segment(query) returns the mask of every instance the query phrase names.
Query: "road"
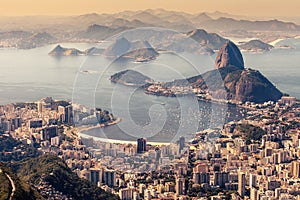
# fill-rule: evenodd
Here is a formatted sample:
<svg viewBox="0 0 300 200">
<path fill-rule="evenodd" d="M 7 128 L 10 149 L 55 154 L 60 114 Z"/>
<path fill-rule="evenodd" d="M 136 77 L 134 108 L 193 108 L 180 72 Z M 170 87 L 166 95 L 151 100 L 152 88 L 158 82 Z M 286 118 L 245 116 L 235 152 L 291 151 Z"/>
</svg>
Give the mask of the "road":
<svg viewBox="0 0 300 200">
<path fill-rule="evenodd" d="M 16 189 L 15 186 L 14 182 L 10 176 L 6 173 L 5 174 L 9 180 L 12 187 L 11 195 L 10 196 L 9 200 L 13 200 L 13 197 Z"/>
</svg>

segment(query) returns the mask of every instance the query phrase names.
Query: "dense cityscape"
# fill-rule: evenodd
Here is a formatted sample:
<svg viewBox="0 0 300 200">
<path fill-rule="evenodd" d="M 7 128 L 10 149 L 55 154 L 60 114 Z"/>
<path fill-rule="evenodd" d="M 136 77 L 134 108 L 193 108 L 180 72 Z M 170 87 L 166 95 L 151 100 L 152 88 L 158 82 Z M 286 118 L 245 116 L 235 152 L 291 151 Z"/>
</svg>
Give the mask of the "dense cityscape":
<svg viewBox="0 0 300 200">
<path fill-rule="evenodd" d="M 137 0 L 123 1 L 117 0 L 103 1 L 45 0 L 38 3 L 34 0 L 21 1 L 11 0 L 1 2 L 0 16 L 0 200 L 300 200 L 300 29 L 299 0 L 250 1 L 224 0 L 201 1 L 197 0 L 167 0 L 159 1 Z"/>
<path fill-rule="evenodd" d="M 34 103 L 12 104 L 1 106 L 1 137 L 11 137 L 35 148 L 42 154 L 51 154 L 62 158 L 69 168 L 81 178 L 89 180 L 106 191 L 119 196 L 121 200 L 138 199 L 268 199 L 300 199 L 300 163 L 298 159 L 300 155 L 300 102 L 293 97 L 283 96 L 277 103 L 269 102 L 262 104 L 246 103 L 242 105 L 248 110 L 246 118 L 225 124 L 222 129 L 210 129 L 195 133 L 193 140 L 187 141 L 182 136 L 177 143 L 165 145 L 151 145 L 143 138 L 137 139 L 136 144 L 122 144 L 96 141 L 91 138 L 81 138 L 76 125 L 82 113 L 88 112 L 100 122 L 101 118 L 97 117 L 101 109 L 89 111 L 82 106 L 76 105 L 66 101 L 57 101 L 50 98 L 45 98 Z M 72 198 L 58 191 L 41 178 L 41 182 L 34 187 L 48 198 L 52 196 L 61 199 Z M 21 149 L 15 149 L 10 152 L 2 152 L 0 157 L 25 154 Z"/>
</svg>

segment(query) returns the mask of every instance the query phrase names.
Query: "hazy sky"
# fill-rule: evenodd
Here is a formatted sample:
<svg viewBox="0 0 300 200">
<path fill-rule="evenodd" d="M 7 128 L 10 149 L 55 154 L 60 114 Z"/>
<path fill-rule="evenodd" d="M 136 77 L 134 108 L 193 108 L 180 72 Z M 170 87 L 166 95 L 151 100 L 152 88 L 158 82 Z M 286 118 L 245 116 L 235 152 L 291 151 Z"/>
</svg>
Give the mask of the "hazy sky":
<svg viewBox="0 0 300 200">
<path fill-rule="evenodd" d="M 127 10 L 141 10 L 151 8 L 163 8 L 169 10 L 174 10 L 195 13 L 206 11 L 211 12 L 216 11 L 216 10 L 233 14 L 253 16 L 300 16 L 300 0 L 0 0 L 0 15 L 3 16 L 37 15 L 74 15 L 94 12 L 99 13 L 112 13 Z"/>
</svg>

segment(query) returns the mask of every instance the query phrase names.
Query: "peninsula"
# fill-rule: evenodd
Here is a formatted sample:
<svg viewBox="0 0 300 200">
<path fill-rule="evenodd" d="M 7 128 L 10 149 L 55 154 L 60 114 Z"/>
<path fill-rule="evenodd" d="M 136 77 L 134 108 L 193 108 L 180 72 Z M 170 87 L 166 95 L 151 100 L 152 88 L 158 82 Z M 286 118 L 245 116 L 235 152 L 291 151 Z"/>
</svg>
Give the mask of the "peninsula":
<svg viewBox="0 0 300 200">
<path fill-rule="evenodd" d="M 171 97 L 187 95 L 196 95 L 199 100 L 208 100 L 219 101 L 237 104 L 244 103 L 248 101 L 257 103 L 261 103 L 269 101 L 278 101 L 283 95 L 271 82 L 258 71 L 250 68 L 245 68 L 242 55 L 238 47 L 232 42 L 228 40 L 220 49 L 215 62 L 215 69 L 199 75 L 185 79 L 164 83 L 160 82 L 146 81 L 144 80 L 148 79 L 138 72 L 133 72 L 132 69 L 126 78 L 121 81 L 118 81 L 126 85 L 134 84 L 128 79 L 133 80 L 139 77 L 142 81 L 138 83 L 145 85 L 144 89 L 145 93 L 160 96 L 166 96 Z M 116 82 L 116 78 L 123 74 L 127 74 L 125 70 L 112 76 L 112 80 Z"/>
</svg>

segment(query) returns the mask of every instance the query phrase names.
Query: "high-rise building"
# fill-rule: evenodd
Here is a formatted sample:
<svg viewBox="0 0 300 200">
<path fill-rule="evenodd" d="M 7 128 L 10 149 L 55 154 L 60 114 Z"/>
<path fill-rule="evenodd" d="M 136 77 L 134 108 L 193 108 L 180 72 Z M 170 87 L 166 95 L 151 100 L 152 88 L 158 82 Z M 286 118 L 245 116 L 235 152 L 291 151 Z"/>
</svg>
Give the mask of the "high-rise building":
<svg viewBox="0 0 300 200">
<path fill-rule="evenodd" d="M 175 188 L 177 196 L 178 195 L 183 195 L 185 192 L 185 179 L 183 178 L 177 178 L 176 180 L 176 184 Z"/>
<path fill-rule="evenodd" d="M 291 171 L 292 177 L 296 178 L 300 178 L 300 162 L 298 161 L 293 161 L 291 164 Z"/>
<path fill-rule="evenodd" d="M 256 185 L 257 179 L 257 175 L 253 173 L 251 173 L 249 179 L 249 186 L 250 188 L 258 186 Z"/>
<path fill-rule="evenodd" d="M 106 169 L 104 172 L 104 177 L 103 175 L 104 183 L 104 184 L 110 187 L 114 187 L 116 185 L 115 181 L 116 183 L 115 178 L 115 172 L 114 170 L 110 170 Z"/>
<path fill-rule="evenodd" d="M 137 139 L 137 153 L 142 153 L 146 152 L 146 139 L 142 138 L 138 138 L 140 139 Z"/>
<path fill-rule="evenodd" d="M 174 182 L 166 182 L 165 185 L 165 192 L 175 192 L 175 186 Z"/>
<path fill-rule="evenodd" d="M 132 188 L 122 188 L 124 189 L 120 189 L 119 192 L 119 196 L 121 200 L 133 200 L 134 189 Z"/>
<path fill-rule="evenodd" d="M 11 121 L 11 125 L 15 127 L 13 128 L 16 129 L 21 126 L 22 122 L 21 118 L 19 117 L 15 118 L 12 118 Z"/>
<path fill-rule="evenodd" d="M 179 139 L 179 151 L 180 151 L 184 148 L 185 144 L 185 139 L 182 135 Z"/>
<path fill-rule="evenodd" d="M 56 125 L 54 126 L 48 126 L 43 128 L 41 132 L 42 132 L 41 135 L 41 139 L 44 140 L 49 140 L 47 141 L 51 142 L 51 138 L 56 137 L 58 134 L 58 126 Z"/>
<path fill-rule="evenodd" d="M 10 121 L 7 120 L 2 122 L 2 127 L 4 132 L 10 132 L 11 130 L 11 125 Z"/>
<path fill-rule="evenodd" d="M 250 191 L 250 199 L 253 200 L 257 200 L 257 194 L 258 196 L 257 192 L 257 189 L 255 188 L 251 188 Z"/>
<path fill-rule="evenodd" d="M 278 153 L 278 163 L 283 163 L 287 161 L 288 156 L 288 152 L 284 150 L 280 150 Z"/>
<path fill-rule="evenodd" d="M 70 124 L 74 123 L 73 122 L 73 110 L 72 105 L 67 105 L 69 106 L 58 106 L 58 110 L 61 115 L 60 121 L 63 123 Z"/>
<path fill-rule="evenodd" d="M 28 123 L 29 127 L 30 128 L 41 128 L 43 125 L 43 120 L 41 119 L 32 119 L 31 121 L 30 119 Z"/>
<path fill-rule="evenodd" d="M 72 105 L 69 105 L 65 107 L 65 123 L 70 124 L 74 123 L 73 122 L 73 110 Z"/>
<path fill-rule="evenodd" d="M 225 187 L 225 183 L 228 183 L 229 181 L 229 173 L 227 172 L 215 172 L 214 175 L 214 185 L 223 188 Z"/>
<path fill-rule="evenodd" d="M 38 113 L 42 113 L 43 107 L 43 102 L 41 101 L 37 101 L 36 105 L 37 104 Z"/>
<path fill-rule="evenodd" d="M 194 173 L 193 176 L 193 180 L 195 184 L 200 184 L 207 183 L 209 184 L 210 179 L 210 175 L 209 173 L 201 172 L 200 173 L 198 172 L 196 173 Z"/>
<path fill-rule="evenodd" d="M 245 193 L 245 189 L 246 181 L 245 174 L 243 172 L 239 172 L 238 177 L 238 194 L 242 197 L 244 197 Z"/>
<path fill-rule="evenodd" d="M 157 147 L 155 150 L 155 161 L 158 162 L 159 162 L 159 161 L 161 157 L 161 150 Z"/>
<path fill-rule="evenodd" d="M 89 180 L 94 183 L 97 184 L 99 184 L 101 181 L 101 170 L 97 168 L 91 168 L 89 169 L 90 173 Z"/>
</svg>

